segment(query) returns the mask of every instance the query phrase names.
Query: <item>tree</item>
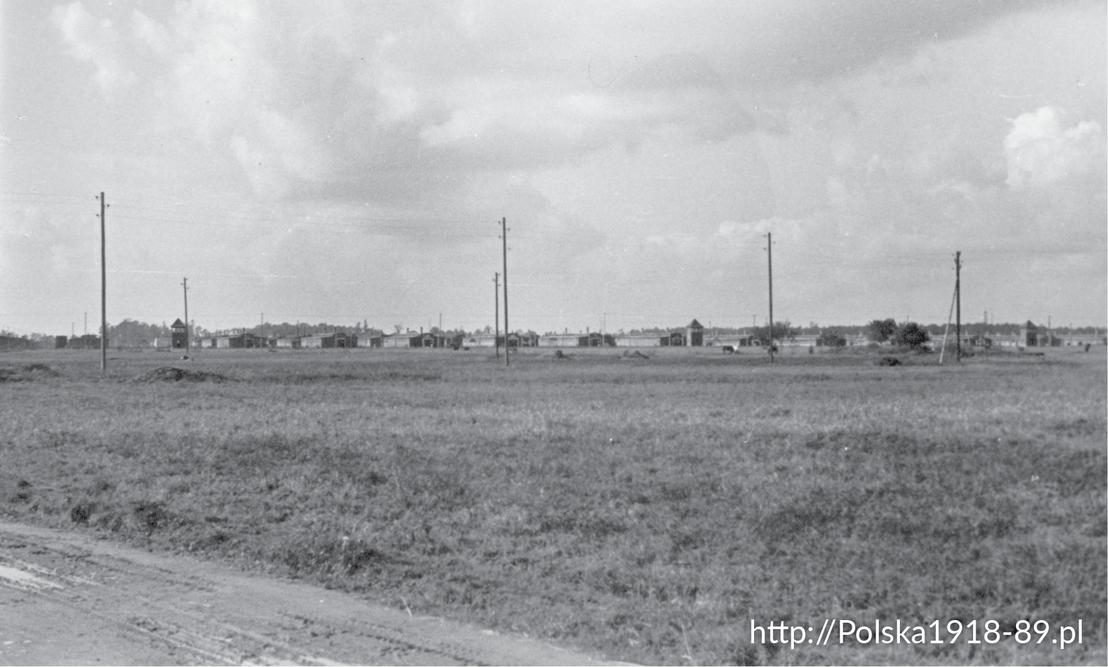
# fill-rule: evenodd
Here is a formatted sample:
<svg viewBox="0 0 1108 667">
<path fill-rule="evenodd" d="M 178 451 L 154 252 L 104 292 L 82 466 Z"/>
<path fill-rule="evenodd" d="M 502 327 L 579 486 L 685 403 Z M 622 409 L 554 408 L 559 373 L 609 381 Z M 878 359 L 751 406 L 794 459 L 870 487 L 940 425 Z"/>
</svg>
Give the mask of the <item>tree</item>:
<svg viewBox="0 0 1108 667">
<path fill-rule="evenodd" d="M 833 329 L 821 332 L 819 337 L 817 340 L 817 344 L 822 346 L 836 348 L 841 348 L 846 346 L 847 342 L 846 338 L 838 331 Z"/>
<path fill-rule="evenodd" d="M 896 335 L 898 328 L 897 324 L 894 319 L 889 318 L 884 320 L 872 320 L 866 327 L 866 336 L 873 342 L 881 343 L 889 340 Z"/>
<path fill-rule="evenodd" d="M 908 347 L 912 349 L 921 349 L 930 339 L 930 335 L 925 328 L 914 322 L 906 322 L 897 329 L 894 340 L 897 345 Z"/>
<path fill-rule="evenodd" d="M 779 321 L 774 323 L 772 330 L 772 340 L 777 341 L 785 339 L 795 339 L 799 329 L 792 328 L 790 321 Z M 767 325 L 753 328 L 752 333 L 753 338 L 758 341 L 764 346 L 769 346 L 771 338 L 770 326 Z"/>
</svg>

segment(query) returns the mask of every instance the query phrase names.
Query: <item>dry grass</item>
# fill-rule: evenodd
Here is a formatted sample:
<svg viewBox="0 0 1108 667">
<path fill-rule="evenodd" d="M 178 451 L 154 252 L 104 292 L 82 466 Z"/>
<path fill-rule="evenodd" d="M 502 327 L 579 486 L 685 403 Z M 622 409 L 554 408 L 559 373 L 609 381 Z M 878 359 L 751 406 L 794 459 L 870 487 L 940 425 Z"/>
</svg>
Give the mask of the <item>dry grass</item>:
<svg viewBox="0 0 1108 667">
<path fill-rule="evenodd" d="M 155 548 L 191 552 L 354 591 L 414 613 L 444 615 L 600 651 L 610 658 L 656 663 L 1009 663 L 1100 663 L 1105 660 L 1105 356 L 1060 352 L 1040 358 L 976 357 L 957 367 L 936 367 L 932 357 L 903 356 L 899 367 L 877 366 L 877 353 L 785 357 L 771 367 L 761 356 L 668 350 L 628 359 L 613 351 L 581 351 L 561 360 L 548 351 L 523 352 L 505 369 L 484 352 L 398 351 L 208 353 L 187 363 L 150 352 L 120 355 L 103 381 L 93 355 L 41 353 L 8 358 L 7 368 L 46 365 L 27 380 L 0 385 L 0 511 L 23 521 L 100 531 Z M 795 651 L 749 644 L 750 618 L 818 625 L 825 616 L 866 620 L 996 619 L 1007 627 L 1024 618 L 1067 624 L 1083 619 L 1085 645 L 1062 653 L 1048 646 L 801 647 Z"/>
</svg>

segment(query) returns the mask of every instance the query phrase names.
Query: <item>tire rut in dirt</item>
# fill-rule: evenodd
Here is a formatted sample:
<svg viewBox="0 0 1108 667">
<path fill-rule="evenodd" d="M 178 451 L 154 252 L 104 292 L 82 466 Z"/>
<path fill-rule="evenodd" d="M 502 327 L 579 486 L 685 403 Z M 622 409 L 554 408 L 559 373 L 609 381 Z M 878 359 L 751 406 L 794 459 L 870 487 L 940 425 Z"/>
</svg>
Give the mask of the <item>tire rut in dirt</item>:
<svg viewBox="0 0 1108 667">
<path fill-rule="evenodd" d="M 521 662 L 518 642 L 483 632 L 475 642 L 474 632 L 438 618 L 404 617 L 402 613 L 381 609 L 341 594 L 291 582 L 276 582 L 222 570 L 216 565 L 182 559 L 183 567 L 176 569 L 177 560 L 116 546 L 100 545 L 83 537 L 50 539 L 7 532 L 0 527 L 0 589 L 14 591 L 10 609 L 33 604 L 34 597 L 85 614 L 110 628 L 124 640 L 148 647 L 163 647 L 168 659 L 187 663 L 324 664 L 354 663 L 479 665 Z"/>
</svg>

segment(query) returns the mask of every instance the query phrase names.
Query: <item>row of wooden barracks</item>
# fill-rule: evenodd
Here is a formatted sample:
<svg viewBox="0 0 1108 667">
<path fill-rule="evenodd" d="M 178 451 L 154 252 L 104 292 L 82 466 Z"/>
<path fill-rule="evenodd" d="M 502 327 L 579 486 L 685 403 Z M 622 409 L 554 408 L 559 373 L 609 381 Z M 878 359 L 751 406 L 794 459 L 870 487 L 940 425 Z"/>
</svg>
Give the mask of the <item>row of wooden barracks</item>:
<svg viewBox="0 0 1108 667">
<path fill-rule="evenodd" d="M 266 337 L 248 332 L 205 337 L 193 342 L 193 347 L 219 349 L 266 348 L 283 349 L 400 348 L 445 348 L 458 349 L 503 347 L 506 343 L 511 348 L 535 347 L 562 348 L 597 347 L 667 347 L 729 345 L 736 347 L 747 347 L 760 345 L 752 336 L 705 337 L 704 327 L 695 319 L 683 329 L 651 334 L 616 334 L 597 332 L 549 334 L 544 335 L 513 332 L 509 334 L 441 332 L 405 332 L 393 334 L 357 334 L 336 332 L 296 336 Z M 186 346 L 185 325 L 178 320 L 172 325 L 171 341 L 160 340 L 155 343 L 156 347 L 182 349 Z"/>
<path fill-rule="evenodd" d="M 760 346 L 761 342 L 751 334 L 706 335 L 702 325 L 694 318 L 685 328 L 662 333 L 613 334 L 600 332 L 535 334 L 514 332 L 506 334 L 446 332 L 417 332 L 356 334 L 335 332 L 296 336 L 266 337 L 247 332 L 206 337 L 193 342 L 193 347 L 219 349 L 265 348 L 276 349 L 435 348 L 462 349 L 504 347 L 506 342 L 511 348 L 690 347 L 720 347 L 725 350 Z M 1074 343 L 1043 331 L 1028 322 L 1017 336 L 999 337 L 995 340 L 967 334 L 963 334 L 963 344 L 974 346 L 991 346 L 994 342 L 1003 347 L 1050 347 Z M 164 349 L 183 349 L 186 345 L 186 326 L 178 319 L 171 327 L 171 340 L 158 339 L 154 346 Z M 778 346 L 813 348 L 823 346 L 818 335 L 803 334 L 778 342 Z M 869 342 L 865 335 L 846 335 L 847 346 L 865 345 Z M 1092 344 L 1108 344 L 1104 337 L 1097 336 Z"/>
</svg>

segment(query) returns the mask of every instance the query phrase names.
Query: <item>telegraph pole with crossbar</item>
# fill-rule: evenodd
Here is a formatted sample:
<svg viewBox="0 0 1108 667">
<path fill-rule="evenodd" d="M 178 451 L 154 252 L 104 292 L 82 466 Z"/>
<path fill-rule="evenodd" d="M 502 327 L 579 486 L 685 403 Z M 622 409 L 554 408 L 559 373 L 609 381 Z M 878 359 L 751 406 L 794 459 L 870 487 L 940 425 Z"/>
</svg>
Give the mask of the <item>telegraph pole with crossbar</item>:
<svg viewBox="0 0 1108 667">
<path fill-rule="evenodd" d="M 187 277 L 184 277 L 182 284 L 184 296 L 185 334 L 185 358 L 188 359 L 191 350 L 190 343 L 190 331 L 188 315 L 188 290 Z"/>
<path fill-rule="evenodd" d="M 499 274 L 497 271 L 494 275 L 494 346 L 496 359 L 499 359 L 499 278 Z"/>
<path fill-rule="evenodd" d="M 503 278 L 505 337 L 505 358 L 506 366 L 510 365 L 509 327 L 508 308 L 508 290 L 507 267 L 507 235 L 506 218 L 502 218 L 501 222 L 502 232 L 501 236 L 502 240 L 503 268 Z"/>
<path fill-rule="evenodd" d="M 101 375 L 106 375 L 107 359 L 107 339 L 108 329 L 106 317 L 106 246 L 105 217 L 106 207 L 104 191 L 99 193 L 100 210 L 101 266 L 101 316 L 102 316 L 100 345 L 101 349 Z"/>
<path fill-rule="evenodd" d="M 767 233 L 767 235 L 768 282 L 769 310 L 769 348 L 770 362 L 773 363 L 774 359 L 774 330 L 773 307 L 773 285 L 772 262 L 772 238 L 771 233 Z"/>
<path fill-rule="evenodd" d="M 956 313 L 956 361 L 960 363 L 961 357 L 961 330 L 960 311 L 961 307 L 960 302 L 960 279 L 961 259 L 960 261 L 961 251 L 955 252 L 955 266 L 956 274 L 955 291 Z"/>
</svg>

